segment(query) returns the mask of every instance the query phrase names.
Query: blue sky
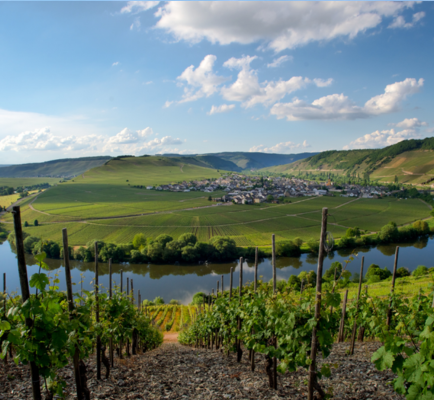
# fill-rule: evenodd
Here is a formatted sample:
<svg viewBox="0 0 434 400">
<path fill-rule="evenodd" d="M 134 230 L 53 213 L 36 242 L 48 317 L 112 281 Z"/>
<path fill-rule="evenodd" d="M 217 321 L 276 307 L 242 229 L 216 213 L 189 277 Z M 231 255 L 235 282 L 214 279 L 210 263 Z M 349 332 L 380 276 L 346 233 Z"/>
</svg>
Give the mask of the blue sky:
<svg viewBox="0 0 434 400">
<path fill-rule="evenodd" d="M 286 153 L 340 149 L 384 147 L 404 139 L 434 136 L 434 3 L 390 2 L 107 2 L 0 2 L 0 164 L 33 162 L 59 158 L 101 155 L 175 153 L 205 153 L 221 151 L 256 151 Z"/>
</svg>

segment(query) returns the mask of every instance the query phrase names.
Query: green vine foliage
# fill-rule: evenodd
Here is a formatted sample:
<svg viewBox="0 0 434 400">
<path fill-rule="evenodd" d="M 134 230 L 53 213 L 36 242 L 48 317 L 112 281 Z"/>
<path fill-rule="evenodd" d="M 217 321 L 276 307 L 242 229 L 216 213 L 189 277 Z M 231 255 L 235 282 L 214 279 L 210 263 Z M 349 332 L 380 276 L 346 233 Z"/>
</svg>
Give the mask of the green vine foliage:
<svg viewBox="0 0 434 400">
<path fill-rule="evenodd" d="M 338 311 L 330 312 L 330 307 L 339 308 L 340 300 L 340 294 L 324 293 L 321 304 L 322 311 L 320 321 L 316 322 L 314 317 L 315 305 L 315 291 L 311 289 L 304 292 L 301 300 L 287 292 L 271 295 L 271 285 L 261 282 L 256 294 L 251 286 L 244 287 L 241 298 L 235 293 L 230 301 L 227 293 L 222 297 L 215 299 L 212 309 L 198 315 L 196 320 L 189 329 L 182 332 L 179 337 L 180 342 L 187 345 L 194 345 L 198 339 L 205 339 L 212 333 L 219 332 L 222 336 L 225 347 L 235 351 L 235 344 L 238 339 L 242 341 L 247 349 L 272 357 L 276 357 L 280 362 L 278 368 L 280 372 L 294 371 L 299 367 L 309 368 L 311 361 L 310 356 L 313 326 L 317 326 L 319 350 L 325 358 L 329 355 L 334 339 L 331 333 L 339 327 L 340 316 Z M 318 377 L 330 374 L 326 364 L 322 371 L 318 371 Z M 237 319 L 242 319 L 241 329 L 238 329 Z M 271 342 L 274 336 L 277 340 L 277 347 Z"/>
<path fill-rule="evenodd" d="M 64 396 L 65 381 L 57 374 L 60 369 L 70 364 L 77 347 L 79 351 L 79 358 L 83 360 L 89 357 L 95 345 L 97 335 L 100 335 L 102 343 L 107 346 L 111 336 L 114 344 L 124 342 L 135 334 L 145 350 L 159 346 L 163 340 L 163 335 L 151 323 L 150 319 L 134 306 L 131 299 L 115 289 L 111 299 L 106 293 L 99 293 L 100 323 L 95 322 L 95 292 L 85 292 L 82 298 L 78 293 L 74 293 L 74 308 L 72 319 L 70 317 L 66 293 L 59 290 L 57 274 L 52 278 L 41 271 L 48 268 L 43 261 L 46 256 L 44 252 L 35 257 L 40 265 L 40 271 L 32 275 L 29 283 L 30 287 L 36 289 L 36 294 L 32 294 L 28 300 L 23 303 L 21 297 L 9 297 L 5 307 L 2 300 L 0 312 L 0 324 L 1 358 L 4 359 L 11 345 L 15 351 L 14 361 L 24 363 L 35 362 L 44 381 L 45 390 L 60 397 Z M 27 327 L 26 322 L 28 318 L 32 321 L 31 328 Z"/>
</svg>

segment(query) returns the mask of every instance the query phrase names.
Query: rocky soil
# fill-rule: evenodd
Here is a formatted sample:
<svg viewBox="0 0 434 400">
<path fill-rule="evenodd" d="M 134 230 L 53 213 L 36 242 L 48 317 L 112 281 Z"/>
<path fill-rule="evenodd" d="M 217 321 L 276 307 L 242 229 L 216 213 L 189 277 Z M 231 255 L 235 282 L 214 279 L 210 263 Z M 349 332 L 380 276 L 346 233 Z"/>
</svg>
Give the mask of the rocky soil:
<svg viewBox="0 0 434 400">
<path fill-rule="evenodd" d="M 256 355 L 256 371 L 251 373 L 246 351 L 241 363 L 237 363 L 234 354 L 228 357 L 219 351 L 187 348 L 176 343 L 165 343 L 162 347 L 147 353 L 122 360 L 115 358 L 115 366 L 108 380 L 97 381 L 94 359 L 88 360 L 88 383 L 92 400 L 103 399 L 238 399 L 307 399 L 307 372 L 301 369 L 294 373 L 279 374 L 277 391 L 268 388 L 268 378 L 265 372 L 264 355 Z M 380 346 L 376 342 L 357 343 L 354 357 L 345 354 L 349 344 L 335 344 L 332 353 L 326 361 L 333 365 L 331 378 L 320 380 L 323 389 L 337 399 L 382 399 L 405 399 L 394 392 L 391 382 L 395 376 L 390 371 L 378 372 L 370 361 L 371 354 Z M 10 361 L 6 365 L 0 361 L 0 400 L 32 399 L 30 380 L 27 367 L 19 366 Z M 68 383 L 67 400 L 75 399 L 72 368 L 66 368 L 62 373 Z M 102 371 L 105 376 L 104 366 Z"/>
</svg>

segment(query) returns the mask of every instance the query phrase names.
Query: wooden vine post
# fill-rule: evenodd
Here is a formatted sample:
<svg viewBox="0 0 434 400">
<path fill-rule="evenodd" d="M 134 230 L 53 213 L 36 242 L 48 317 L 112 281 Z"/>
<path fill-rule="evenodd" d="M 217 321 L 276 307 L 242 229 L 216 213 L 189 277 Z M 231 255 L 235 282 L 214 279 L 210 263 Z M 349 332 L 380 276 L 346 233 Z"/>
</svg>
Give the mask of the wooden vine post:
<svg viewBox="0 0 434 400">
<path fill-rule="evenodd" d="M 109 358 L 111 367 L 115 366 L 114 365 L 114 356 L 113 341 L 112 337 L 110 337 L 109 342 Z M 112 260 L 110 257 L 109 262 L 109 298 L 112 299 Z"/>
<path fill-rule="evenodd" d="M 357 327 L 357 320 L 359 305 L 359 301 L 361 292 L 361 288 L 363 279 L 364 255 L 361 261 L 361 265 L 359 283 L 357 298 L 356 308 L 355 317 L 352 334 L 350 347 L 349 351 L 349 355 L 353 355 L 354 353 L 354 348 L 356 335 Z"/>
<path fill-rule="evenodd" d="M 394 291 L 395 282 L 397 267 L 398 260 L 399 246 L 396 247 L 395 255 L 394 266 L 392 278 L 391 293 L 391 297 L 390 299 L 388 311 L 386 324 L 388 329 L 390 328 L 392 313 L 392 298 Z"/>
<path fill-rule="evenodd" d="M 254 275 L 254 292 L 256 296 L 257 286 L 257 281 L 258 261 L 258 247 L 256 247 L 255 250 L 255 256 Z M 253 349 L 252 349 L 250 354 L 251 370 L 252 371 L 256 370 L 255 369 L 255 353 Z M 252 333 L 253 335 L 254 331 L 252 328 Z"/>
<path fill-rule="evenodd" d="M 276 263 L 276 259 L 275 238 L 275 234 L 272 234 L 272 257 L 273 279 L 273 296 L 276 296 L 277 292 L 277 282 Z M 277 359 L 275 355 L 273 358 L 273 389 L 277 390 Z M 274 334 L 273 340 L 273 344 L 276 349 L 277 349 L 277 338 Z"/>
<path fill-rule="evenodd" d="M 324 397 L 324 393 L 321 388 L 317 380 L 316 363 L 316 359 L 318 348 L 317 330 L 321 315 L 322 278 L 324 257 L 325 257 L 325 246 L 327 227 L 328 208 L 323 208 L 322 213 L 321 234 L 320 239 L 318 259 L 316 291 L 315 318 L 316 323 L 312 330 L 311 355 L 311 363 L 309 367 L 308 399 L 309 400 L 314 400 L 314 390 L 316 389 L 319 393 L 321 397 Z"/>
<path fill-rule="evenodd" d="M 23 237 L 20 212 L 20 206 L 14 206 L 12 211 L 14 220 L 14 228 L 15 232 L 18 267 L 20 282 L 22 298 L 23 303 L 27 301 L 30 297 L 30 293 L 25 256 L 23 241 Z M 39 373 L 39 369 L 34 361 L 30 361 L 30 367 L 33 398 L 35 400 L 42 400 L 41 394 Z M 31 332 L 33 326 L 33 322 L 31 318 L 25 318 L 26 325 L 30 332 Z"/>
<path fill-rule="evenodd" d="M 348 293 L 348 288 L 345 293 L 343 302 L 341 319 L 340 324 L 339 332 L 338 337 L 338 342 L 343 342 L 344 340 L 344 331 L 345 327 L 344 323 L 345 323 L 346 312 L 346 308 Z"/>
<path fill-rule="evenodd" d="M 229 299 L 230 301 L 232 296 L 233 282 L 233 267 L 231 267 L 230 270 L 230 284 L 229 295 Z"/>
<path fill-rule="evenodd" d="M 232 297 L 233 283 L 233 267 L 230 267 L 230 276 L 229 293 L 229 302 L 230 302 Z M 227 356 L 229 357 L 230 352 L 229 347 L 230 349 L 230 344 L 228 344 Z"/>
<path fill-rule="evenodd" d="M 95 301 L 96 305 L 95 309 L 96 315 L 96 322 L 98 325 L 100 321 L 99 308 L 99 287 L 98 254 L 98 244 L 99 243 L 95 242 L 95 297 Z M 101 380 L 101 339 L 99 335 L 97 335 L 96 354 L 97 378 L 97 380 Z"/>
<path fill-rule="evenodd" d="M 123 271 L 121 268 L 120 273 L 120 294 L 123 298 Z M 123 342 L 124 341 L 120 340 L 119 345 L 119 358 L 122 359 L 123 359 Z"/>
<path fill-rule="evenodd" d="M 221 290 L 222 296 L 223 298 L 224 290 L 224 277 L 225 276 L 221 275 Z"/>
<path fill-rule="evenodd" d="M 239 283 L 239 303 L 241 304 L 242 291 L 243 279 L 243 257 L 240 257 L 240 262 Z M 238 336 L 237 343 L 237 362 L 241 362 L 242 354 L 241 344 L 241 340 Z M 238 317 L 238 331 L 240 331 L 242 322 L 240 317 Z"/>
<path fill-rule="evenodd" d="M 69 249 L 68 242 L 67 229 L 65 227 L 62 231 L 63 239 L 64 258 L 65 274 L 67 291 L 67 295 L 69 312 L 69 317 L 71 321 L 73 319 L 74 309 L 71 274 L 70 269 Z M 82 387 L 82 381 L 80 371 L 80 365 L 79 350 L 76 344 L 75 351 L 73 357 L 73 364 L 75 379 L 77 395 L 78 400 L 82 399 L 84 394 Z"/>
</svg>

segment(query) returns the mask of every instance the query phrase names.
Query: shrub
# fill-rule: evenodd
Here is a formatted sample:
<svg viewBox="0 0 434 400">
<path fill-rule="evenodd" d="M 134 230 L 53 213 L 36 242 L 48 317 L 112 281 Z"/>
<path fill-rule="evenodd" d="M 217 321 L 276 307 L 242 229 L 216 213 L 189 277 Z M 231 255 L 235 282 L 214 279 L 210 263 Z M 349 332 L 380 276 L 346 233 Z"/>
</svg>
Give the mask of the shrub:
<svg viewBox="0 0 434 400">
<path fill-rule="evenodd" d="M 426 221 L 418 220 L 413 223 L 413 228 L 415 228 L 418 233 L 423 235 L 428 234 L 429 234 L 430 230 L 428 225 Z"/>
<path fill-rule="evenodd" d="M 298 247 L 301 247 L 303 243 L 303 240 L 300 238 L 298 237 L 293 240 L 294 244 Z"/>
<path fill-rule="evenodd" d="M 33 254 L 33 248 L 35 244 L 35 243 L 39 242 L 40 239 L 36 237 L 30 236 L 26 238 L 23 243 L 25 252 L 29 254 Z"/>
<path fill-rule="evenodd" d="M 282 256 L 289 257 L 299 256 L 300 254 L 300 248 L 297 246 L 291 241 L 288 241 L 284 242 L 279 242 L 277 246 L 276 255 L 280 257 Z"/>
<path fill-rule="evenodd" d="M 423 276 L 424 275 L 428 274 L 428 268 L 426 266 L 420 265 L 413 271 L 412 275 L 415 277 Z"/>
<path fill-rule="evenodd" d="M 192 303 L 190 304 L 194 305 L 203 304 L 204 298 L 206 303 L 208 302 L 208 296 L 206 295 L 202 292 L 199 292 L 195 294 L 192 299 Z"/>
<path fill-rule="evenodd" d="M 387 268 L 381 269 L 378 265 L 374 264 L 371 264 L 368 269 L 367 274 L 366 272 L 366 277 L 368 280 L 368 282 L 376 282 L 384 280 L 391 276 L 392 274 Z M 374 276 L 378 277 L 378 281 L 375 277 Z"/>
<path fill-rule="evenodd" d="M 303 281 L 304 281 L 304 288 L 308 287 L 307 286 L 311 287 L 315 287 L 316 285 L 317 274 L 313 271 L 305 272 L 307 271 L 302 271 L 298 276 L 299 280 L 300 278 L 300 282 Z"/>
<path fill-rule="evenodd" d="M 180 304 L 178 300 L 173 299 L 171 300 L 170 300 L 169 304 L 174 305 L 178 305 Z"/>
<path fill-rule="evenodd" d="M 38 226 L 39 224 L 38 220 L 34 220 L 34 226 Z"/>
<path fill-rule="evenodd" d="M 152 301 L 146 299 L 142 301 L 142 305 L 145 307 L 148 306 L 152 306 L 156 304 Z"/>
<path fill-rule="evenodd" d="M 356 243 L 354 239 L 355 238 L 343 236 L 339 241 L 339 247 L 344 248 L 352 248 L 356 246 Z"/>
<path fill-rule="evenodd" d="M 359 237 L 360 237 L 360 229 L 358 227 L 354 227 L 352 228 L 348 228 L 346 232 L 346 236 L 350 238 Z"/>
<path fill-rule="evenodd" d="M 164 299 L 162 297 L 158 296 L 153 300 L 155 301 L 153 301 L 155 305 L 161 305 L 165 304 Z"/>
<path fill-rule="evenodd" d="M 319 249 L 319 243 L 314 239 L 312 238 L 307 241 L 307 244 L 312 253 L 318 253 Z"/>
<path fill-rule="evenodd" d="M 299 277 L 295 275 L 291 275 L 288 280 L 288 286 L 295 289 L 296 290 L 300 290 L 301 286 L 301 281 Z"/>
<path fill-rule="evenodd" d="M 131 252 L 130 259 L 132 263 L 138 264 L 146 262 L 146 256 L 143 254 L 138 250 L 132 250 Z"/>
<path fill-rule="evenodd" d="M 24 227 L 28 227 L 29 225 L 27 221 L 24 222 Z"/>
<path fill-rule="evenodd" d="M 382 227 L 379 233 L 379 237 L 382 242 L 387 243 L 395 241 L 398 239 L 398 229 L 395 223 L 392 222 Z"/>
<path fill-rule="evenodd" d="M 397 269 L 396 273 L 396 277 L 405 277 L 410 276 L 410 273 L 408 269 L 409 268 L 401 267 Z"/>
</svg>

